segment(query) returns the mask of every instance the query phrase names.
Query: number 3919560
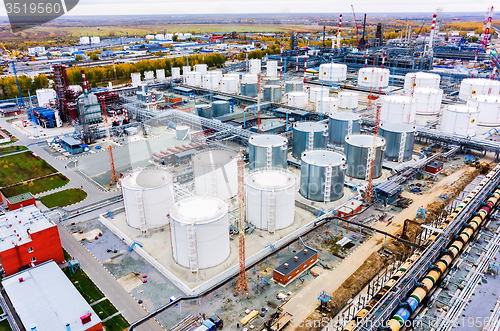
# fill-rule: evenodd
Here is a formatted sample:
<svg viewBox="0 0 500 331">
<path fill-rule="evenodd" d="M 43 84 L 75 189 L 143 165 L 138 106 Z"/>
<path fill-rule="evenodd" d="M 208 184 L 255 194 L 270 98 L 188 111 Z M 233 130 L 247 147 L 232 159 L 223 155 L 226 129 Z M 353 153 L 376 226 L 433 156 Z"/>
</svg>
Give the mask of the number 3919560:
<svg viewBox="0 0 500 331">
<path fill-rule="evenodd" d="M 63 9 L 59 3 L 45 3 L 41 2 L 31 3 L 19 3 L 13 2 L 15 3 L 6 3 L 6 9 L 8 14 L 46 14 L 61 13 Z"/>
</svg>

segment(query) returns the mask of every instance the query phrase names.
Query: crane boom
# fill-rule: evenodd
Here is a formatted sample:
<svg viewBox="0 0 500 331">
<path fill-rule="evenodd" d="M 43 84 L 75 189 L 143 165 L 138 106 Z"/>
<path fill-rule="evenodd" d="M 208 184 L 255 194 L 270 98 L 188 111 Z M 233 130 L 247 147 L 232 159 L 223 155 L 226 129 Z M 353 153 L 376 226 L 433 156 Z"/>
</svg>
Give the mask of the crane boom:
<svg viewBox="0 0 500 331">
<path fill-rule="evenodd" d="M 358 29 L 359 31 L 356 18 L 354 8 L 352 4 L 351 6 L 353 14 L 354 22 L 355 22 L 356 34 L 356 47 L 358 47 Z"/>
</svg>

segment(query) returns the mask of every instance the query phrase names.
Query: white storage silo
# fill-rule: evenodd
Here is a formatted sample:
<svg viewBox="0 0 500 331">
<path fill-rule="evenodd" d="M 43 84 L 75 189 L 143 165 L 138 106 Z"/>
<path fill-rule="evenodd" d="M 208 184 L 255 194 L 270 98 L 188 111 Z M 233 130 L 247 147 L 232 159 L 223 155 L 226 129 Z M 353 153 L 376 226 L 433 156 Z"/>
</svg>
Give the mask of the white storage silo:
<svg viewBox="0 0 500 331">
<path fill-rule="evenodd" d="M 179 140 L 183 141 L 184 140 L 188 137 L 189 133 L 190 127 L 186 125 L 177 125 L 175 129 L 176 131 L 176 139 Z"/>
<path fill-rule="evenodd" d="M 319 113 L 333 113 L 337 111 L 338 109 L 338 98 L 331 97 L 327 97 L 316 101 L 316 112 Z"/>
<path fill-rule="evenodd" d="M 371 88 L 371 87 L 376 88 L 382 87 L 383 88 L 388 87 L 389 83 L 390 70 L 383 68 L 379 68 L 363 68 L 359 69 L 358 76 L 358 86 L 362 87 Z"/>
<path fill-rule="evenodd" d="M 261 73 L 261 59 L 250 59 L 249 62 L 249 70 L 250 74 L 254 74 L 256 75 Z"/>
<path fill-rule="evenodd" d="M 381 121 L 396 123 L 415 123 L 415 117 L 416 113 L 417 103 L 415 99 L 407 96 L 401 95 L 387 95 L 381 97 L 379 101 L 381 104 L 381 113 L 380 117 Z"/>
<path fill-rule="evenodd" d="M 150 82 L 154 81 L 154 72 L 152 71 L 145 71 L 144 74 L 145 80 L 146 82 Z"/>
<path fill-rule="evenodd" d="M 258 76 L 255 74 L 244 74 L 242 78 L 242 82 L 247 83 L 257 83 L 258 79 Z"/>
<path fill-rule="evenodd" d="M 191 67 L 189 66 L 183 66 L 182 69 L 183 75 L 185 75 L 190 72 L 191 72 Z"/>
<path fill-rule="evenodd" d="M 496 126 L 500 125 L 500 95 L 497 96 L 493 95 L 479 95 L 473 97 L 467 101 L 467 105 L 471 107 L 475 108 L 479 111 L 479 115 L 477 125 L 482 126 Z"/>
<path fill-rule="evenodd" d="M 343 64 L 333 63 L 325 63 L 320 65 L 319 70 L 319 80 L 326 82 L 340 82 L 346 80 L 347 70 L 347 65 Z"/>
<path fill-rule="evenodd" d="M 196 86 L 198 87 L 202 85 L 202 75 L 201 73 L 196 71 L 191 71 L 193 72 L 189 72 L 185 75 L 186 79 L 186 83 L 187 85 Z"/>
<path fill-rule="evenodd" d="M 237 153 L 222 149 L 205 150 L 195 153 L 192 157 L 194 176 L 196 194 L 208 194 L 216 196 L 222 199 L 229 199 L 237 194 Z"/>
<path fill-rule="evenodd" d="M 413 96 L 416 101 L 416 114 L 423 115 L 432 115 L 439 114 L 440 112 L 443 94 L 443 90 L 435 88 L 427 87 L 416 87 L 413 92 Z"/>
<path fill-rule="evenodd" d="M 444 109 L 443 116 L 441 122 L 441 131 L 447 133 L 460 135 L 465 136 L 474 136 L 476 132 L 477 124 L 477 120 L 479 116 L 479 112 L 476 108 L 470 107 L 466 105 L 449 105 Z"/>
<path fill-rule="evenodd" d="M 219 83 L 221 78 L 219 78 L 219 76 L 217 73 L 209 72 L 204 75 L 203 76 L 203 88 L 205 88 L 211 90 L 215 90 L 219 88 Z"/>
<path fill-rule="evenodd" d="M 271 77 L 277 77 L 278 75 L 277 69 L 278 67 L 278 63 L 279 62 L 275 61 L 268 60 L 266 64 L 266 76 Z"/>
<path fill-rule="evenodd" d="M 165 69 L 157 69 L 156 72 L 156 80 L 159 82 L 163 82 L 165 79 Z"/>
<path fill-rule="evenodd" d="M 439 74 L 428 73 L 424 72 L 413 72 L 405 75 L 404 90 L 408 93 L 414 88 L 431 88 L 438 89 L 440 84 L 440 80 L 441 78 Z"/>
<path fill-rule="evenodd" d="M 172 79 L 179 79 L 181 78 L 180 69 L 179 67 L 172 67 L 172 72 L 171 70 L 172 75 Z"/>
<path fill-rule="evenodd" d="M 287 105 L 290 106 L 301 108 L 307 106 L 308 102 L 308 96 L 307 92 L 295 91 L 297 92 L 291 92 L 287 93 Z"/>
<path fill-rule="evenodd" d="M 342 91 L 338 93 L 339 104 L 338 105 L 339 108 L 350 109 L 354 109 L 358 107 L 359 99 L 359 93 L 355 92 L 347 91 Z"/>
<path fill-rule="evenodd" d="M 194 69 L 195 69 L 196 72 L 200 72 L 202 75 L 207 73 L 208 68 L 207 64 L 196 64 Z"/>
<path fill-rule="evenodd" d="M 479 95 L 493 95 L 497 96 L 500 95 L 500 81 L 478 78 L 465 78 L 461 83 L 459 93 L 459 98 L 462 100 L 466 100 L 474 96 Z"/>
<path fill-rule="evenodd" d="M 289 170 L 274 168 L 266 168 L 253 171 L 247 176 L 246 183 L 246 217 L 248 221 L 259 229 L 268 231 L 271 233 L 289 226 L 293 223 L 295 210 L 295 185 L 296 181 L 294 175 Z"/>
<path fill-rule="evenodd" d="M 329 87 L 325 86 L 316 86 L 310 88 L 310 92 L 309 101 L 313 103 L 316 103 L 316 101 L 324 98 L 329 97 Z"/>
<path fill-rule="evenodd" d="M 171 207 L 170 218 L 171 216 L 171 242 L 173 258 L 179 265 L 188 268 L 193 272 L 219 265 L 229 257 L 230 251 L 230 246 L 228 208 L 227 204 L 222 200 L 212 197 L 201 197 L 197 196 L 180 200 Z"/>
<path fill-rule="evenodd" d="M 172 176 L 166 169 L 159 167 L 157 168 L 138 168 L 129 172 L 120 180 L 124 202 L 127 224 L 144 232 L 148 230 L 168 225 L 168 215 L 171 207 L 174 202 L 174 196 Z"/>
<path fill-rule="evenodd" d="M 136 73 L 131 73 L 132 86 L 135 87 L 139 86 L 141 83 L 141 73 L 139 72 L 134 72 Z"/>
<path fill-rule="evenodd" d="M 223 92 L 227 93 L 236 94 L 238 91 L 238 80 L 234 77 L 223 77 L 220 82 L 220 91 Z"/>
</svg>

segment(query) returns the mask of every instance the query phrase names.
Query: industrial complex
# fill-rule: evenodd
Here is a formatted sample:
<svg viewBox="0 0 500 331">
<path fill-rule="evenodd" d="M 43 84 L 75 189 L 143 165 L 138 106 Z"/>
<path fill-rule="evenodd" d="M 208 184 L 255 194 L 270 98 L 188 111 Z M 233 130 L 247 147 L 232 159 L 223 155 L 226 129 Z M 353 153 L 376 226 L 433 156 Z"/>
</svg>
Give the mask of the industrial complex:
<svg viewBox="0 0 500 331">
<path fill-rule="evenodd" d="M 381 23 L 369 39 L 354 17 L 356 45 L 348 45 L 342 31 L 342 15 L 338 16 L 338 29 L 330 38 L 332 47 L 325 46 L 326 28 L 318 40 L 293 32 L 266 36 L 280 51 L 255 58 L 248 43 L 243 48 L 236 35 L 155 34 L 140 38 L 122 38 L 123 51 L 100 50 L 99 61 L 86 61 L 75 70 L 73 61 L 44 60 L 52 83 L 30 95 L 0 102 L 2 143 L 1 154 L 0 262 L 2 267 L 1 316 L 12 330 L 170 330 L 175 331 L 238 330 L 310 330 L 341 331 L 482 329 L 500 330 L 499 264 L 500 258 L 500 96 L 498 32 L 493 33 L 491 7 L 478 43 L 458 43 L 440 34 L 440 17 L 429 15 L 428 33 L 401 31 L 400 37 L 385 41 Z M 95 87 L 90 81 L 89 68 L 111 58 L 116 81 L 115 61 L 129 59 L 132 54 L 166 61 L 170 67 L 130 72 L 126 83 Z M 230 54 L 231 50 L 245 57 L 210 66 L 190 52 Z M 114 42 L 82 36 L 77 56 Z M 16 63 L 11 64 L 17 81 Z M 80 83 L 74 84 L 75 71 Z"/>
</svg>

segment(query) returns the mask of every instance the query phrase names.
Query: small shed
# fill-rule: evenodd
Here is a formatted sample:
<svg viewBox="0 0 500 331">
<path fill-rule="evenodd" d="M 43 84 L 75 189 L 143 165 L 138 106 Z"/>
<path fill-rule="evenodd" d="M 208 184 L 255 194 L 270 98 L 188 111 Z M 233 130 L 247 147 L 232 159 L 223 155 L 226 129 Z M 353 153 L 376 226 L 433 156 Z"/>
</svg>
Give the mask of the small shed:
<svg viewBox="0 0 500 331">
<path fill-rule="evenodd" d="M 18 209 L 32 205 L 36 205 L 35 199 L 31 193 L 27 192 L 28 193 L 24 193 L 6 199 L 10 211 Z"/>
<path fill-rule="evenodd" d="M 286 285 L 307 269 L 311 268 L 317 261 L 317 251 L 311 248 L 307 247 L 299 251 L 297 251 L 296 255 L 288 260 L 277 268 L 273 270 L 273 278 L 282 285 Z"/>
<path fill-rule="evenodd" d="M 345 218 L 353 214 L 360 212 L 362 208 L 363 201 L 357 200 L 352 199 L 345 204 L 341 206 L 337 209 L 337 216 L 341 218 Z"/>
<path fill-rule="evenodd" d="M 83 149 L 81 145 L 77 140 L 72 137 L 67 136 L 63 136 L 60 140 L 60 146 L 73 155 L 78 154 L 83 152 Z"/>
<path fill-rule="evenodd" d="M 433 174 L 436 174 L 443 170 L 443 162 L 437 161 L 431 163 L 426 166 L 426 171 Z"/>
<path fill-rule="evenodd" d="M 389 180 L 385 180 L 387 181 L 382 182 L 376 186 L 375 191 L 375 193 L 376 197 L 382 201 L 387 204 L 390 204 L 397 200 L 402 191 L 402 186 L 398 184 L 395 182 Z"/>
</svg>

